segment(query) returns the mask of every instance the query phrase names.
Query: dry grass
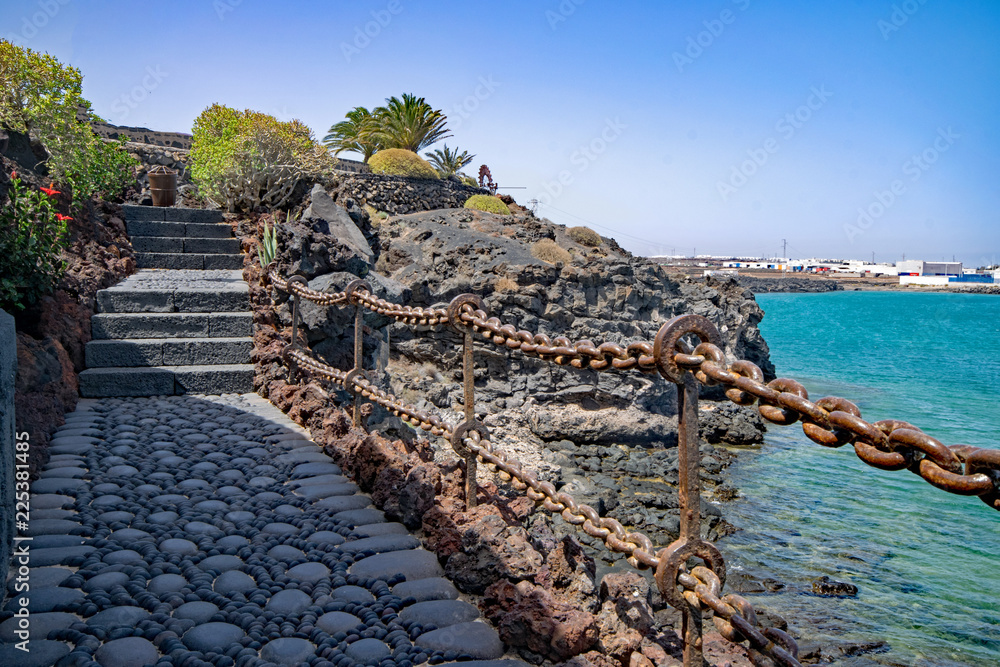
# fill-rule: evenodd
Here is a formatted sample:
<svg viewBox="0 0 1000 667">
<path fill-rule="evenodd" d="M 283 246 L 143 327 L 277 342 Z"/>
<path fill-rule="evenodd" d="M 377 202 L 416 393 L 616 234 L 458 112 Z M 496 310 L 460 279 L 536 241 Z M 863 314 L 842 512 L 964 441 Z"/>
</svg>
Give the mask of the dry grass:
<svg viewBox="0 0 1000 667">
<path fill-rule="evenodd" d="M 599 234 L 587 227 L 584 226 L 570 227 L 567 232 L 568 236 L 574 241 L 582 245 L 590 247 L 597 247 L 601 245 L 602 240 Z"/>
<path fill-rule="evenodd" d="M 507 277 L 499 277 L 494 282 L 494 288 L 496 292 L 516 292 L 519 287 L 517 282 Z"/>
<path fill-rule="evenodd" d="M 572 258 L 569 252 L 556 244 L 552 239 L 542 239 L 532 245 L 531 250 L 533 256 L 538 259 L 553 264 L 561 263 L 566 264 L 570 262 Z"/>
</svg>

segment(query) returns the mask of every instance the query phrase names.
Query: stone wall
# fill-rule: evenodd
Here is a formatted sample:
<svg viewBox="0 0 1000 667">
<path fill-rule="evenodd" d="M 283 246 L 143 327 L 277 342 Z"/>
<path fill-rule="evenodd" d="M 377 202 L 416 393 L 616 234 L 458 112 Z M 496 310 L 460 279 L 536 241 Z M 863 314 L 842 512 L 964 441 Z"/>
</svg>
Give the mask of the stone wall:
<svg viewBox="0 0 1000 667">
<path fill-rule="evenodd" d="M 348 198 L 371 206 L 378 210 L 394 214 L 405 214 L 440 209 L 463 207 L 468 198 L 475 194 L 489 194 L 486 189 L 468 186 L 450 179 L 432 180 L 373 174 L 355 174 L 339 173 L 332 183 L 331 193 L 336 192 L 333 198 L 340 202 Z"/>
<path fill-rule="evenodd" d="M 149 192 L 148 172 L 155 166 L 164 166 L 175 171 L 178 176 L 177 180 L 179 195 L 193 187 L 189 167 L 189 150 L 184 148 L 178 148 L 135 142 L 127 142 L 126 147 L 130 154 L 137 158 L 140 164 L 137 173 L 139 196 L 140 201 L 150 197 Z"/>
<path fill-rule="evenodd" d="M 0 513 L 0 581 L 6 581 L 13 543 L 15 498 L 14 477 L 15 422 L 14 417 L 14 388 L 17 365 L 17 350 L 14 318 L 0 309 Z"/>
<path fill-rule="evenodd" d="M 114 140 L 124 137 L 127 141 L 163 147 L 176 148 L 187 150 L 191 148 L 192 135 L 186 133 L 153 131 L 147 128 L 139 127 L 118 126 L 110 123 L 91 121 L 91 126 L 95 134 L 104 138 Z"/>
</svg>

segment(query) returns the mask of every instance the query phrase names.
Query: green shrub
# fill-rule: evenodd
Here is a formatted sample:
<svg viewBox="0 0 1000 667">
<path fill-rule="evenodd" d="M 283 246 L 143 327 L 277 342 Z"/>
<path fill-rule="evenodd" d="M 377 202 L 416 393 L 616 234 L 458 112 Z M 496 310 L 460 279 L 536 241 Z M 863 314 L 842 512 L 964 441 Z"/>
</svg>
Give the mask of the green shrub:
<svg viewBox="0 0 1000 667">
<path fill-rule="evenodd" d="M 531 245 L 531 252 L 534 257 L 543 261 L 553 264 L 561 263 L 566 264 L 570 262 L 572 258 L 569 252 L 556 244 L 552 239 L 543 239 Z"/>
<path fill-rule="evenodd" d="M 139 164 L 121 145 L 105 141 L 94 134 L 88 122 L 77 118 L 79 108 L 90 116 L 90 104 L 81 95 L 82 75 L 78 69 L 63 65 L 52 56 L 17 46 L 6 40 L 0 40 L 0 126 L 29 135 L 41 141 L 50 154 L 47 166 L 53 180 L 71 188 L 74 206 L 94 196 L 102 198 L 117 197 L 135 178 L 133 168 Z"/>
<path fill-rule="evenodd" d="M 465 202 L 464 207 L 466 208 L 489 212 L 497 214 L 509 215 L 510 211 L 506 204 L 496 196 L 488 195 L 473 195 Z"/>
<path fill-rule="evenodd" d="M 438 174 L 430 164 L 412 151 L 396 148 L 379 150 L 369 161 L 369 165 L 373 173 L 409 177 L 423 179 L 439 179 Z"/>
<path fill-rule="evenodd" d="M 584 226 L 570 227 L 567 232 L 568 236 L 574 241 L 582 245 L 592 247 L 599 247 L 602 242 L 601 236 L 589 228 Z"/>
<path fill-rule="evenodd" d="M 257 245 L 258 257 L 262 268 L 266 268 L 269 264 L 275 260 L 277 253 L 277 240 L 276 235 L 277 227 L 277 223 L 272 227 L 265 221 L 263 226 L 262 237 Z"/>
<path fill-rule="evenodd" d="M 20 311 L 36 303 L 39 298 L 52 291 L 65 270 L 65 264 L 60 256 L 67 243 L 67 217 L 57 213 L 49 196 L 22 184 L 13 173 L 8 194 L 9 199 L 0 214 L 0 308 L 9 311 Z"/>
<path fill-rule="evenodd" d="M 461 174 L 460 177 L 460 181 L 464 184 L 468 186 L 475 187 L 479 187 L 478 182 L 472 177 L 467 175 Z"/>
<path fill-rule="evenodd" d="M 300 180 L 319 178 L 331 172 L 334 162 L 328 151 L 316 143 L 309 128 L 297 120 L 282 122 L 272 116 L 250 110 L 239 111 L 214 103 L 202 112 L 194 122 L 191 154 L 191 174 L 201 193 L 209 200 L 230 211 L 250 211 L 260 208 L 279 208 L 288 200 Z"/>
</svg>

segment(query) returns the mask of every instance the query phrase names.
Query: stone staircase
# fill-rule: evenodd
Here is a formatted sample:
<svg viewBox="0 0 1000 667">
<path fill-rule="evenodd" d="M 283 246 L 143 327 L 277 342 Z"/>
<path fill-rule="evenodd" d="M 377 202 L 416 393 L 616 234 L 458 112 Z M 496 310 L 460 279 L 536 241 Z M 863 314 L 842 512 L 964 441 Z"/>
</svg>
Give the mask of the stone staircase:
<svg viewBox="0 0 1000 667">
<path fill-rule="evenodd" d="M 249 362 L 252 343 L 252 315 L 249 309 L 248 287 L 241 276 L 243 256 L 238 243 L 219 211 L 125 206 L 126 223 L 140 270 L 119 284 L 97 293 L 98 313 L 91 318 L 92 338 L 85 350 L 87 369 L 79 375 L 81 396 L 91 398 L 113 396 L 149 396 L 194 393 L 205 394 L 246 393 L 252 391 L 253 367 Z"/>
</svg>

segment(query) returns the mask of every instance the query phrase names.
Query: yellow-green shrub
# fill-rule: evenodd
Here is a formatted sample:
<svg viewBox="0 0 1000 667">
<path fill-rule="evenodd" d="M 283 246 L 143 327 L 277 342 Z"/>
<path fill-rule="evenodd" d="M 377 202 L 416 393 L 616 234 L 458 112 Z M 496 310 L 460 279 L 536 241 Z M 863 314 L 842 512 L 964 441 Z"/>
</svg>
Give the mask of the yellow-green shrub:
<svg viewBox="0 0 1000 667">
<path fill-rule="evenodd" d="M 570 227 L 567 232 L 568 236 L 574 241 L 582 245 L 592 247 L 597 247 L 601 245 L 602 240 L 599 234 L 587 227 L 584 226 Z"/>
<path fill-rule="evenodd" d="M 76 206 L 93 196 L 104 198 L 119 196 L 128 184 L 135 182 L 134 168 L 139 162 L 126 152 L 123 145 L 105 141 L 94 134 L 88 121 L 77 118 L 79 108 L 90 116 L 90 103 L 82 97 L 82 74 L 78 69 L 62 64 L 52 56 L 0 40 L 0 126 L 14 131 L 31 135 L 41 141 L 51 156 L 46 165 L 53 180 L 72 189 L 73 201 Z"/>
<path fill-rule="evenodd" d="M 240 111 L 214 103 L 202 112 L 194 122 L 191 155 L 191 174 L 202 195 L 230 211 L 264 208 L 280 208 L 287 200 L 300 180 L 320 177 L 332 170 L 334 162 L 328 151 L 316 143 L 309 128 L 297 120 L 282 122 L 270 115 L 250 110 Z"/>
<path fill-rule="evenodd" d="M 531 245 L 531 252 L 534 257 L 543 261 L 554 264 L 559 263 L 568 264 L 572 258 L 569 252 L 558 245 L 552 239 L 543 239 Z"/>
<path fill-rule="evenodd" d="M 369 166 L 373 173 L 424 179 L 439 179 L 438 174 L 430 164 L 412 151 L 396 148 L 379 150 L 369 161 Z"/>
<path fill-rule="evenodd" d="M 472 195 L 465 203 L 463 207 L 498 214 L 509 215 L 510 211 L 506 204 L 497 197 L 489 195 Z"/>
</svg>

